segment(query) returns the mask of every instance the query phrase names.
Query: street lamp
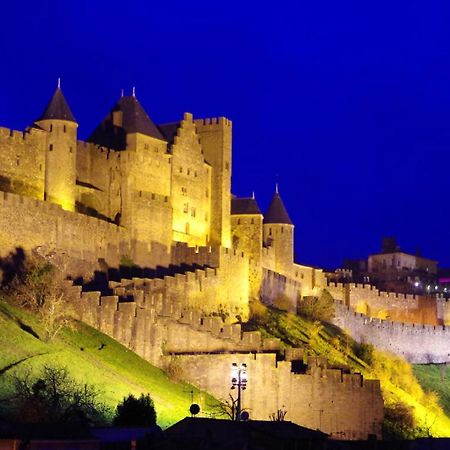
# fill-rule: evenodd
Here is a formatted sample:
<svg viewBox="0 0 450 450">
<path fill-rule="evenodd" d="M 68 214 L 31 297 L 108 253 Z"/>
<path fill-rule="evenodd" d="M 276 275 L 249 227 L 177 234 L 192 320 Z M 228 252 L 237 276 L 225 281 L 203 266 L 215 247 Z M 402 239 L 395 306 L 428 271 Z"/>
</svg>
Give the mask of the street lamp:
<svg viewBox="0 0 450 450">
<path fill-rule="evenodd" d="M 236 414 L 233 418 L 233 420 L 240 421 L 241 419 L 241 397 L 242 391 L 246 389 L 248 379 L 247 372 L 247 365 L 244 363 L 236 364 L 238 363 L 232 363 L 231 372 L 231 390 L 237 388 L 237 401 Z"/>
</svg>

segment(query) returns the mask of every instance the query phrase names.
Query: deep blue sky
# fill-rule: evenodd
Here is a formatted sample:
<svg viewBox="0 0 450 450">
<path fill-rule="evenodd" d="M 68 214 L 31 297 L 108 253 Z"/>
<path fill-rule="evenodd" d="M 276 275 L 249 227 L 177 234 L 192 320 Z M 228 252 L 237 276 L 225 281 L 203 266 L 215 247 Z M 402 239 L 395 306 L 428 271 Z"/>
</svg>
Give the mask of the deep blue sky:
<svg viewBox="0 0 450 450">
<path fill-rule="evenodd" d="M 340 265 L 344 257 L 361 257 L 378 250 L 382 235 L 396 235 L 402 247 L 413 252 L 419 246 L 424 255 L 440 260 L 442 266 L 450 266 L 449 211 L 450 116 L 450 8 L 445 1 L 415 1 L 341 2 L 333 1 L 263 2 L 197 1 L 42 1 L 2 2 L 0 34 L 0 126 L 22 129 L 39 115 L 54 90 L 57 76 L 62 76 L 63 90 L 80 125 L 80 137 L 84 139 L 116 101 L 123 86 L 129 93 L 135 84 L 138 97 L 156 123 L 178 120 L 186 110 L 201 118 L 224 115 L 234 121 L 233 192 L 244 197 L 254 190 L 261 207 L 265 210 L 273 192 L 275 176 L 279 175 L 281 195 L 296 226 L 296 259 L 303 263 L 330 267 Z"/>
</svg>

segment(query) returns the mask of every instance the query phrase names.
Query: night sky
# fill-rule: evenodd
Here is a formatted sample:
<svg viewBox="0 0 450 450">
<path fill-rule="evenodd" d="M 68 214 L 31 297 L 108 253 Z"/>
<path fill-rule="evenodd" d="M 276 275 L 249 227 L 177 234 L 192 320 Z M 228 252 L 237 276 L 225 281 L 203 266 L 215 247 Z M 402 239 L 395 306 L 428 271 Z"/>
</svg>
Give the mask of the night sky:
<svg viewBox="0 0 450 450">
<path fill-rule="evenodd" d="M 179 120 L 185 110 L 197 117 L 225 116 L 233 120 L 233 193 L 248 197 L 254 190 L 261 208 L 266 209 L 278 174 L 281 195 L 296 226 L 296 258 L 300 263 L 329 267 L 340 266 L 344 257 L 362 257 L 379 250 L 382 235 L 396 235 L 402 248 L 413 253 L 418 246 L 424 255 L 438 260 L 442 266 L 450 266 L 449 212 L 450 112 L 450 8 L 445 1 L 325 1 L 269 2 L 264 7 L 262 2 L 198 1 L 121 2 L 84 0 L 51 2 L 2 2 L 0 34 L 0 126 L 23 129 L 40 114 L 55 89 L 58 75 L 62 78 L 63 91 L 79 123 L 79 138 L 86 138 L 117 100 L 123 87 L 128 94 L 135 84 L 137 96 L 156 124 Z"/>
</svg>

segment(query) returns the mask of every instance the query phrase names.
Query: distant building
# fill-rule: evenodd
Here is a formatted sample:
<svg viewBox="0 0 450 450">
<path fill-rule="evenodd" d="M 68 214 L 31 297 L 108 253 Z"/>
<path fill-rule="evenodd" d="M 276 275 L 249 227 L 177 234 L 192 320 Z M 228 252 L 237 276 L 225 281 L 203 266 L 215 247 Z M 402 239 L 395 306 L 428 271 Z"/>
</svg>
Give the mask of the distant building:
<svg viewBox="0 0 450 450">
<path fill-rule="evenodd" d="M 413 254 L 402 251 L 398 245 L 395 237 L 384 237 L 382 243 L 381 253 L 369 255 L 367 259 L 353 260 L 345 260 L 343 269 L 336 270 L 331 279 L 341 281 L 351 281 L 359 283 L 369 283 L 384 291 L 392 291 L 402 293 L 415 293 L 419 294 L 436 293 L 444 293 L 448 291 L 438 276 L 438 262 L 420 255 L 419 251 Z"/>
</svg>

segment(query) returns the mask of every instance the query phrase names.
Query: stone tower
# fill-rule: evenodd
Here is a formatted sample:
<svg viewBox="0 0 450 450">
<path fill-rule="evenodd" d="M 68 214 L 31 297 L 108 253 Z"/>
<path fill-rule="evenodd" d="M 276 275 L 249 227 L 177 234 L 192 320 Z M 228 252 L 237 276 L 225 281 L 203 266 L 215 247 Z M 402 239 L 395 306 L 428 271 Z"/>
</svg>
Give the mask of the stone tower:
<svg viewBox="0 0 450 450">
<path fill-rule="evenodd" d="M 210 242 L 214 245 L 221 245 L 230 248 L 231 244 L 230 216 L 231 204 L 231 141 L 232 125 L 231 121 L 223 117 L 210 119 L 196 120 L 195 123 L 196 127 L 204 153 L 205 160 L 212 166 L 213 176 L 211 190 L 211 215 L 212 219 L 211 224 Z"/>
<path fill-rule="evenodd" d="M 47 132 L 46 152 L 45 161 L 45 176 L 44 199 L 53 203 L 59 204 L 66 210 L 75 210 L 76 166 L 77 131 L 78 125 L 62 92 L 59 81 L 58 86 L 46 108 L 41 116 L 34 124 Z"/>
<path fill-rule="evenodd" d="M 273 248 L 275 256 L 275 270 L 282 274 L 288 274 L 292 271 L 293 259 L 294 237 L 294 226 L 287 212 L 276 186 L 276 190 L 271 201 L 269 208 L 264 216 L 263 233 L 264 246 Z"/>
</svg>

